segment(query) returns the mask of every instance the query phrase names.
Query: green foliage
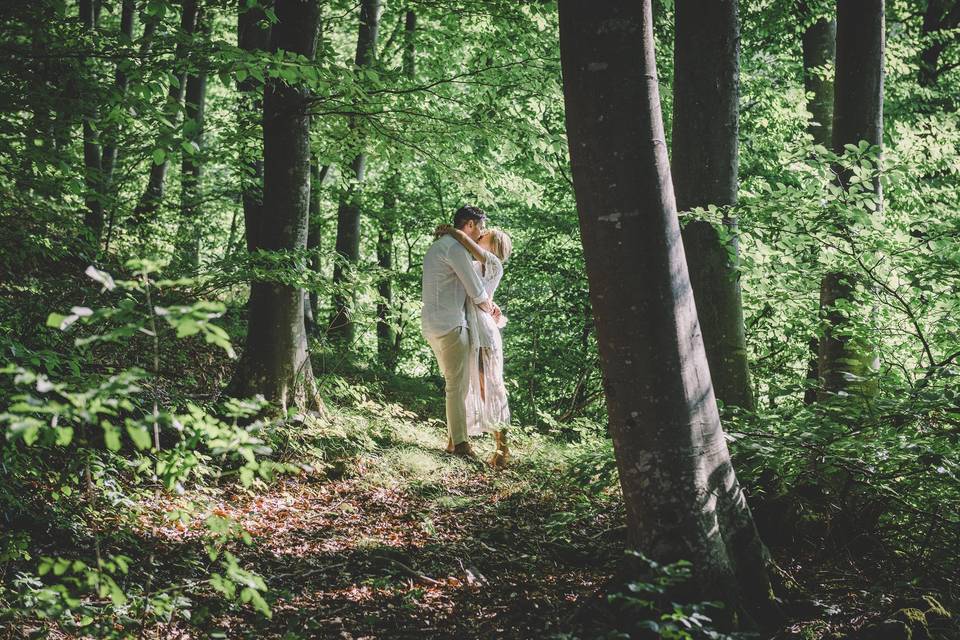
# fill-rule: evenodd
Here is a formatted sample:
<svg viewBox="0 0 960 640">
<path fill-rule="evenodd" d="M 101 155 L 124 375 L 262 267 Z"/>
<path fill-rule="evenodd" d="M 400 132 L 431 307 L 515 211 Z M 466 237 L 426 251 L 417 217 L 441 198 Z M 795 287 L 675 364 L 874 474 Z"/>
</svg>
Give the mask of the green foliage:
<svg viewBox="0 0 960 640">
<path fill-rule="evenodd" d="M 742 634 L 731 636 L 715 630 L 707 613 L 724 608 L 722 602 L 705 602 L 693 604 L 685 604 L 674 602 L 672 596 L 679 587 L 692 580 L 692 565 L 684 560 L 662 565 L 636 551 L 628 550 L 627 554 L 638 560 L 641 574 L 650 576 L 644 580 L 633 581 L 626 585 L 626 591 L 609 595 L 608 600 L 621 609 L 621 620 L 628 621 L 624 626 L 606 634 L 605 638 L 628 638 L 639 637 L 662 638 L 666 640 L 691 640 L 696 639 L 731 640 L 735 637 L 746 637 Z"/>
<path fill-rule="evenodd" d="M 101 557 L 101 547 L 111 539 L 100 530 L 98 509 L 116 510 L 114 517 L 130 518 L 136 511 L 120 494 L 156 484 L 182 493 L 187 481 L 237 475 L 246 488 L 259 477 L 268 480 L 286 467 L 265 458 L 272 450 L 258 434 L 263 428 L 261 421 L 242 426 L 238 422 L 256 415 L 264 405 L 262 401 L 227 400 L 222 409 L 225 420 L 190 402 L 182 412 L 146 402 L 143 391 L 156 382 L 156 373 L 134 366 L 111 375 L 78 377 L 73 381 L 60 381 L 23 366 L 11 364 L 4 368 L 16 390 L 0 418 L 3 429 L 2 462 L 16 481 L 0 490 L 0 504 L 24 515 L 45 505 L 32 488 L 37 482 L 49 489 L 61 510 L 72 516 L 73 525 L 95 539 L 95 562 L 84 561 L 82 550 L 66 556 L 38 558 L 35 575 L 30 573 L 29 538 L 16 531 L 3 535 L 4 563 L 21 567 L 13 602 L 3 603 L 5 615 L 34 616 L 68 628 L 84 629 L 96 621 L 98 634 L 111 635 L 109 619 L 122 628 L 142 624 L 128 612 L 135 607 L 161 619 L 190 604 L 182 595 L 185 588 L 171 585 L 161 597 L 124 586 L 132 558 L 119 554 Z M 139 333 L 160 341 L 155 318 L 163 317 L 175 340 L 198 334 L 233 356 L 227 332 L 210 321 L 222 315 L 223 305 L 201 301 L 188 305 L 150 306 L 150 293 L 189 283 L 153 279 L 157 265 L 142 260 L 129 263 L 134 279 L 114 279 L 109 273 L 90 267 L 86 273 L 113 297 L 100 308 L 73 307 L 70 314 L 51 314 L 46 325 L 65 331 L 79 331 L 78 327 L 100 330 L 76 337 L 74 342 L 84 360 L 90 359 L 90 349 L 105 343 L 124 343 Z M 271 612 L 262 594 L 267 590 L 262 578 L 239 566 L 234 555 L 223 550 L 224 574 L 212 573 L 209 583 L 232 601 L 235 595 L 268 617 Z M 205 525 L 218 546 L 211 547 L 211 559 L 216 559 L 228 540 L 252 541 L 245 531 L 220 516 L 206 519 Z M 58 477 L 41 462 L 41 453 L 82 468 L 84 480 L 79 487 L 68 473 Z M 117 480 L 125 487 L 119 492 L 109 488 Z"/>
<path fill-rule="evenodd" d="M 0 62 L 0 452 L 0 624 L 32 617 L 76 635 L 124 635 L 189 614 L 202 619 L 210 590 L 235 607 L 269 615 L 267 585 L 237 558 L 249 535 L 238 524 L 204 515 L 201 501 L 172 509 L 170 523 L 200 523 L 213 566 L 194 566 L 188 579 L 155 575 L 127 537 L 154 492 L 183 497 L 216 485 L 255 492 L 282 473 L 303 470 L 337 478 L 366 463 L 369 483 L 404 483 L 428 494 L 454 473 L 420 449 L 431 443 L 411 425 L 441 418 L 442 380 L 418 326 L 421 263 L 433 227 L 466 201 L 481 205 L 516 241 L 497 300 L 510 320 L 503 333 L 514 432 L 531 442 L 551 442 L 536 464 L 557 465 L 583 493 L 544 521 L 546 541 L 567 546 L 598 512 L 619 512 L 617 470 L 605 425 L 602 383 L 566 149 L 555 2 L 384 3 L 376 63 L 362 70 L 353 64 L 357 32 L 356 2 L 323 3 L 323 29 L 315 62 L 281 51 L 244 51 L 237 46 L 235 3 L 210 4 L 210 34 L 180 32 L 181 3 L 153 0 L 138 5 L 133 39 L 120 34 L 120 3 L 102 3 L 97 30 L 82 29 L 74 2 L 12 3 L 0 27 L 7 58 Z M 888 1 L 883 149 L 851 144 L 840 154 L 809 144 L 800 37 L 804 28 L 835 11 L 834 2 L 741 2 L 739 203 L 684 213 L 719 225 L 723 214 L 738 219 L 740 280 L 757 413 L 724 415 L 739 474 L 771 547 L 792 550 L 802 535 L 857 558 L 886 563 L 923 588 L 953 589 L 956 549 L 958 393 L 960 350 L 960 115 L 960 54 L 953 25 L 934 32 L 923 16 L 935 3 Z M 302 288 L 314 297 L 310 347 L 331 415 L 263 419 L 264 402 L 220 398 L 244 330 L 246 296 L 250 280 Z M 238 95 L 237 83 L 249 83 L 252 96 L 276 80 L 309 94 L 312 154 L 326 178 L 314 187 L 308 249 L 246 252 L 243 196 L 259 197 L 263 113 Z M 819 304 L 821 278 L 832 271 L 846 273 L 854 291 L 836 308 L 857 355 L 851 387 L 828 402 L 805 405 L 812 342 L 824 336 Z M 200 270 L 179 265 L 184 157 L 200 162 Z M 362 208 L 360 260 L 335 287 L 332 282 L 338 203 L 348 191 Z M 653 2 L 662 105 L 669 137 L 672 94 L 673 1 Z M 208 73 L 203 136 L 166 97 L 181 71 Z M 694 634 L 704 609 L 644 608 L 649 633 Z M 359 330 L 347 351 L 325 339 L 334 294 L 347 298 Z M 96 132 L 99 152 L 114 143 L 119 151 L 111 179 L 85 168 L 82 119 Z M 397 338 L 397 367 L 385 372 L 376 358 L 376 306 L 384 303 Z M 167 165 L 165 196 L 148 220 L 135 214 L 149 169 Z M 639 608 L 679 574 L 662 568 L 621 602 Z M 90 202 L 103 204 L 106 228 L 98 245 L 82 220 Z M 406 10 L 417 13 L 412 75 L 404 67 Z M 369 157 L 362 189 L 344 168 L 362 146 Z M 390 270 L 375 266 L 380 231 L 392 233 Z M 941 46 L 933 81 L 919 82 L 922 55 Z M 392 285 L 392 300 L 383 300 L 376 286 L 385 279 Z M 544 492 L 568 490 L 537 474 Z M 54 532 L 56 541 L 46 546 L 37 531 Z M 847 190 L 836 185 L 838 171 L 849 178 Z M 265 25 L 278 20 L 267 7 Z"/>
</svg>

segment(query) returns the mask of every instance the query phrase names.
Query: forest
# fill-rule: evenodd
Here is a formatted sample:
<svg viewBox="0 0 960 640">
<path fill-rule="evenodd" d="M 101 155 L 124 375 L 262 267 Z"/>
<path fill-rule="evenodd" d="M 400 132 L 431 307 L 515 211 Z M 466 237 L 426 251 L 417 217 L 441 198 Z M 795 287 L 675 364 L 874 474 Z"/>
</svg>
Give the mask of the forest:
<svg viewBox="0 0 960 640">
<path fill-rule="evenodd" d="M 7 0 L 0 18 L 0 638 L 392 638 L 948 640 L 960 632 L 960 0 Z M 505 417 L 461 436 L 460 413 L 503 396 Z M 453 323 L 434 333 L 441 293 L 453 292 Z"/>
</svg>

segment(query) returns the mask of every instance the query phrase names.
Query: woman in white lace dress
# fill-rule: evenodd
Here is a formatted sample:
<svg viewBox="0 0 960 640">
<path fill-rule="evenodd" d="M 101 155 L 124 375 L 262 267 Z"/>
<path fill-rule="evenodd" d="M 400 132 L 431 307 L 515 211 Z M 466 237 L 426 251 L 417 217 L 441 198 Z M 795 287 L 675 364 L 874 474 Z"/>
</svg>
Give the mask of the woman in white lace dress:
<svg viewBox="0 0 960 640">
<path fill-rule="evenodd" d="M 486 432 L 493 432 L 496 448 L 489 462 L 497 468 L 507 464 L 510 454 L 507 444 L 507 427 L 510 421 L 510 413 L 503 373 L 503 351 L 500 330 L 506 323 L 506 317 L 501 315 L 499 322 L 473 305 L 468 305 L 467 320 L 470 331 L 472 354 L 470 360 L 470 382 L 467 398 L 467 426 L 469 435 L 479 435 Z M 438 232 L 451 234 L 475 257 L 474 266 L 480 276 L 489 297 L 492 301 L 504 273 L 504 265 L 512 250 L 512 241 L 506 233 L 496 228 L 485 231 L 476 243 L 467 235 L 447 225 L 443 225 Z"/>
</svg>

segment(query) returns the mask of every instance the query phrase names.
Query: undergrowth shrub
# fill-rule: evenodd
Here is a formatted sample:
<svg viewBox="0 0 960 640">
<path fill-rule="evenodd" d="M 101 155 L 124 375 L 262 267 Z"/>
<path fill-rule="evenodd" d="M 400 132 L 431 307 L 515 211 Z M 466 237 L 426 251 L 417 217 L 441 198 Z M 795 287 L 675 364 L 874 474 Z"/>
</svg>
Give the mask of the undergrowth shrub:
<svg viewBox="0 0 960 640">
<path fill-rule="evenodd" d="M 18 622 L 100 637 L 125 637 L 135 629 L 191 615 L 191 593 L 211 591 L 270 616 L 264 579 L 241 566 L 229 547 L 251 542 L 249 534 L 221 515 L 206 513 L 199 504 L 167 514 L 174 520 L 198 519 L 205 527 L 200 539 L 216 569 L 204 576 L 152 590 L 153 568 L 136 556 L 136 526 L 143 502 L 164 492 L 184 493 L 186 485 L 237 479 L 244 488 L 288 469 L 288 465 L 273 460 L 266 423 L 257 418 L 264 406 L 262 399 L 230 399 L 211 407 L 188 401 L 176 407 L 161 402 L 156 386 L 160 372 L 160 341 L 199 336 L 234 357 L 228 334 L 214 323 L 224 309 L 220 303 L 206 301 L 160 306 L 158 297 L 191 281 L 157 279 L 160 264 L 137 260 L 126 263 L 132 277 L 115 280 L 110 274 L 89 266 L 87 275 L 101 285 L 101 307 L 74 306 L 68 314 L 50 313 L 47 326 L 75 334 L 73 354 L 62 358 L 20 347 L 4 369 L 7 403 L 1 414 L 0 460 L 5 478 L 0 487 L 0 507 L 6 525 L 0 535 L 0 620 L 6 625 Z M 136 366 L 103 373 L 96 365 L 105 344 L 124 345 L 137 335 L 147 335 L 152 345 L 149 370 Z"/>
</svg>

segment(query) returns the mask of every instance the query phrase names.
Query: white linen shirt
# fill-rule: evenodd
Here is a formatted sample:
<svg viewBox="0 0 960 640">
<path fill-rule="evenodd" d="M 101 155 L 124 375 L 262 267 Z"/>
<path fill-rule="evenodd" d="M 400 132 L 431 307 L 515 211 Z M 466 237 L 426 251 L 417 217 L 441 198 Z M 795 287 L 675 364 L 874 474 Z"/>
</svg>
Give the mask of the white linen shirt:
<svg viewBox="0 0 960 640">
<path fill-rule="evenodd" d="M 478 306 L 489 299 L 480 277 L 475 270 L 469 253 L 456 239 L 449 235 L 444 235 L 433 243 L 425 254 L 423 263 L 421 328 L 424 335 L 428 337 L 439 337 L 460 326 L 466 327 L 465 305 L 468 299 Z"/>
</svg>

